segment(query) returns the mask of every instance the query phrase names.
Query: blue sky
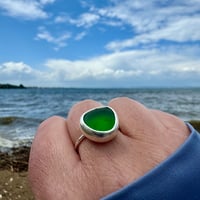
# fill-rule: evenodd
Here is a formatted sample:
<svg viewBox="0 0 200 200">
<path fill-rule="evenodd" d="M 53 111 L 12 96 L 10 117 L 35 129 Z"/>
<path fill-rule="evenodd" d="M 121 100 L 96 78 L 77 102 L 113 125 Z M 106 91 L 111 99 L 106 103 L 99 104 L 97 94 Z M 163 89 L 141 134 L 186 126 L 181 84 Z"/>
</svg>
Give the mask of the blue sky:
<svg viewBox="0 0 200 200">
<path fill-rule="evenodd" d="M 35 0 L 5 0 L 0 2 L 0 42 L 1 46 L 0 51 L 0 83 L 4 83 L 23 84 L 28 86 L 61 87 L 161 87 L 200 86 L 200 0 L 149 0 L 147 1 L 135 0 Z"/>
</svg>

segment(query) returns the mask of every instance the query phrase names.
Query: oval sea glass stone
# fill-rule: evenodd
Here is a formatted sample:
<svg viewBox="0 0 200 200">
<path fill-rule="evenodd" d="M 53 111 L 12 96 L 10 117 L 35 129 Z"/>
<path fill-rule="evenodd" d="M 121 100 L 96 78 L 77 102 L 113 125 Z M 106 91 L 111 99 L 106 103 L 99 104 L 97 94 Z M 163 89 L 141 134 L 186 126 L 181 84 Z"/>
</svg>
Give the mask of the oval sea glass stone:
<svg viewBox="0 0 200 200">
<path fill-rule="evenodd" d="M 98 131 L 107 131 L 111 130 L 114 126 L 115 122 L 115 115 L 113 111 L 108 107 L 103 107 L 101 108 L 97 108 L 86 113 L 83 118 L 84 123 L 90 128 L 95 130 Z"/>
</svg>

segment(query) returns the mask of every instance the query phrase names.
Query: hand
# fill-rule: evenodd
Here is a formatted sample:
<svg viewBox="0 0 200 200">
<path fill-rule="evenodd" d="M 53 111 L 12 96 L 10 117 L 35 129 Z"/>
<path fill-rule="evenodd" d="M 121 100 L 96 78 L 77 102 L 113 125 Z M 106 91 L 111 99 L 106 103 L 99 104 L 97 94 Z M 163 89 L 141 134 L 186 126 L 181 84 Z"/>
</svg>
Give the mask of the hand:
<svg viewBox="0 0 200 200">
<path fill-rule="evenodd" d="M 179 147 L 189 135 L 189 131 L 186 125 L 181 120 L 174 116 L 160 111 L 148 109 L 136 101 L 126 98 L 116 98 L 108 104 L 115 110 L 118 115 L 120 125 L 117 137 L 108 143 L 99 144 L 92 142 L 85 138 L 80 145 L 77 153 L 74 148 L 74 143 L 81 134 L 79 127 L 79 120 L 82 113 L 92 108 L 100 106 L 101 104 L 92 100 L 88 100 L 78 103 L 71 109 L 67 118 L 55 117 L 49 118 L 40 125 L 32 145 L 29 164 L 29 180 L 36 199 L 53 200 L 73 199 L 74 200 L 94 200 L 102 197 L 117 190 L 142 176 L 165 159 Z"/>
</svg>

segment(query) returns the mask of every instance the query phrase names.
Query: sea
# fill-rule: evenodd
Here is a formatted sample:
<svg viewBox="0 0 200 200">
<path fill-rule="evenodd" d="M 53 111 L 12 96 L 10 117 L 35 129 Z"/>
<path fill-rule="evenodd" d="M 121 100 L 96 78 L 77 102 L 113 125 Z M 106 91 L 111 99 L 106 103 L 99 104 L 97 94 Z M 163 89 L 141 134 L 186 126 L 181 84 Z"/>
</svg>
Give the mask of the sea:
<svg viewBox="0 0 200 200">
<path fill-rule="evenodd" d="M 138 101 L 143 104 L 148 108 L 157 109 L 176 115 L 185 121 L 196 120 L 200 120 L 200 88 L 136 88 L 104 89 L 96 88 L 92 89 L 74 88 L 29 88 L 25 89 L 0 89 L 0 151 L 6 151 L 14 147 L 18 147 L 24 145 L 30 145 L 36 132 L 37 128 L 42 121 L 54 115 L 66 117 L 71 107 L 78 102 L 87 99 L 92 99 L 100 102 L 106 105 L 111 99 L 118 97 L 128 97 Z"/>
</svg>

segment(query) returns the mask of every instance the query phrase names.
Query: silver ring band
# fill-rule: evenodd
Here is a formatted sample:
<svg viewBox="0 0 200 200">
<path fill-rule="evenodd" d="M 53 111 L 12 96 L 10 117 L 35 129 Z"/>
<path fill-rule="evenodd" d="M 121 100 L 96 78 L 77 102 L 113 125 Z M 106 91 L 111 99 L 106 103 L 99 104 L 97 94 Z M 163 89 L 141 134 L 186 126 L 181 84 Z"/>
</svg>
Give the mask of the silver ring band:
<svg viewBox="0 0 200 200">
<path fill-rule="evenodd" d="M 86 137 L 82 134 L 77 140 L 75 144 L 75 150 L 77 151 L 78 148 L 80 144 Z"/>
</svg>

